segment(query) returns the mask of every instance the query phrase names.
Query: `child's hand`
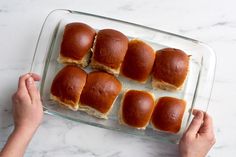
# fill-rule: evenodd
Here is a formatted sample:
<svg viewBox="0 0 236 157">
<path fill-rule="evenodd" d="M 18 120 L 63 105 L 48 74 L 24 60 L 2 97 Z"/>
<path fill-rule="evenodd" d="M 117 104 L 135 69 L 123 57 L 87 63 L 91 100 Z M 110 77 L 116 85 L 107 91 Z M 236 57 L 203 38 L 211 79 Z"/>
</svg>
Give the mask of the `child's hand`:
<svg viewBox="0 0 236 157">
<path fill-rule="evenodd" d="M 12 99 L 13 103 L 13 116 L 15 128 L 11 135 L 9 137 L 4 147 L 3 148 L 0 152 L 0 156 L 3 157 L 23 157 L 24 155 L 25 150 L 33 135 L 36 130 L 40 124 L 42 120 L 43 114 L 43 110 L 39 92 L 36 87 L 35 82 L 40 80 L 40 76 L 39 76 L 35 74 L 26 74 L 22 76 L 21 76 L 19 80 L 17 92 L 13 95 Z"/>
<path fill-rule="evenodd" d="M 211 117 L 206 113 L 204 115 L 204 112 L 198 110 L 194 110 L 193 113 L 194 117 L 189 127 L 185 133 L 184 134 L 180 142 L 179 148 L 180 150 L 180 156 L 183 157 L 205 157 L 210 149 L 215 143 L 215 138 L 213 130 L 213 126 Z"/>
<path fill-rule="evenodd" d="M 43 113 L 42 103 L 40 98 L 40 94 L 35 84 L 35 81 L 39 81 L 41 77 L 36 74 L 25 74 L 19 78 L 18 88 L 16 93 L 14 94 L 12 98 L 13 102 L 13 115 L 15 127 L 15 130 L 21 129 L 31 131 L 32 133 L 37 129 L 41 122 L 42 121 Z"/>
</svg>

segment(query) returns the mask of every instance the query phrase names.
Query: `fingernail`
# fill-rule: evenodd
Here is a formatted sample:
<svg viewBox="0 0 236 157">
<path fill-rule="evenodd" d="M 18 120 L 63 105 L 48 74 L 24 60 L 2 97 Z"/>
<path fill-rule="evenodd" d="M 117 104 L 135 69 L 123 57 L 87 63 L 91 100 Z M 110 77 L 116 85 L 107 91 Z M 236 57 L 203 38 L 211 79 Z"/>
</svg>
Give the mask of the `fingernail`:
<svg viewBox="0 0 236 157">
<path fill-rule="evenodd" d="M 202 117 L 202 112 L 198 111 L 195 116 L 197 119 L 201 119 Z"/>
</svg>

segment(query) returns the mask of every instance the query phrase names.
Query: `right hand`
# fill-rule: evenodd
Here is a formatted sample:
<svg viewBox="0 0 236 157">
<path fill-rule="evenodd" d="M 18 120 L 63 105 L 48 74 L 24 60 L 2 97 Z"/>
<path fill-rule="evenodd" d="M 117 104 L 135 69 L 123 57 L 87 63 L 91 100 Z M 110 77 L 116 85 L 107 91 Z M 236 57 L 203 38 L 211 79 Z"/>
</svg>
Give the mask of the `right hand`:
<svg viewBox="0 0 236 157">
<path fill-rule="evenodd" d="M 13 116 L 15 128 L 15 130 L 19 130 L 30 131 L 30 133 L 34 133 L 34 132 L 38 127 L 40 124 L 42 120 L 43 114 L 43 110 L 42 103 L 40 98 L 40 94 L 35 84 L 35 81 L 39 81 L 40 80 L 40 76 L 32 73 L 33 74 L 26 74 L 20 77 L 19 80 L 17 92 L 13 95 L 12 99 L 13 103 Z"/>
<path fill-rule="evenodd" d="M 194 110 L 193 113 L 194 117 L 189 127 L 183 135 L 183 136 L 180 141 L 179 147 L 180 155 L 182 157 L 204 157 L 206 156 L 208 152 L 215 143 L 215 138 L 213 128 L 212 119 L 208 114 L 203 112 L 199 110 Z"/>
</svg>

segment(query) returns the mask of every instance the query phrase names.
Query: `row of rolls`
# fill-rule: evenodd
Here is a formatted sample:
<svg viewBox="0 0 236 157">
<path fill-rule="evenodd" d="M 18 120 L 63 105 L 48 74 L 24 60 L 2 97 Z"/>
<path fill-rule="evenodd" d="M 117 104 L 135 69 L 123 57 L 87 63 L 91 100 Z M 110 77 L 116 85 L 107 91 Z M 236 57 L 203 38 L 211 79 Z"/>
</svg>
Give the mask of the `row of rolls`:
<svg viewBox="0 0 236 157">
<path fill-rule="evenodd" d="M 51 87 L 51 99 L 57 102 L 61 105 L 75 111 L 80 110 L 98 118 L 107 119 L 119 94 L 122 92 L 122 84 L 114 75 L 101 71 L 95 71 L 88 73 L 76 65 L 67 65 L 58 72 L 53 81 Z M 145 129 L 150 121 L 154 129 L 160 130 L 173 133 L 177 133 L 180 129 L 186 105 L 184 100 L 171 97 L 160 97 L 157 101 L 151 92 L 147 91 L 129 89 L 124 92 L 121 99 L 119 112 L 117 113 L 120 124 L 122 124 L 139 129 Z"/>
<path fill-rule="evenodd" d="M 58 57 L 59 62 L 67 64 L 76 64 L 82 67 L 90 66 L 92 68 L 105 71 L 116 76 L 120 74 L 128 78 L 145 84 L 151 74 L 152 78 L 152 84 L 153 88 L 159 88 L 167 90 L 180 90 L 183 86 L 189 70 L 189 56 L 182 50 L 174 48 L 164 48 L 155 52 L 152 47 L 143 41 L 138 39 L 129 40 L 123 33 L 113 29 L 104 29 L 97 31 L 85 23 L 70 23 L 65 26 L 60 52 L 59 59 Z"/>
<path fill-rule="evenodd" d="M 185 82 L 189 69 L 189 56 L 181 50 L 173 48 L 165 48 L 155 52 L 152 47 L 143 41 L 136 39 L 129 40 L 123 33 L 113 29 L 104 29 L 97 31 L 85 23 L 76 22 L 67 24 L 65 27 L 58 60 L 61 64 L 62 63 L 67 65 L 57 73 L 52 82 L 50 94 L 51 99 L 66 107 L 75 111 L 79 110 L 84 111 L 90 115 L 100 118 L 107 119 L 116 99 L 122 90 L 122 84 L 116 77 L 120 75 L 144 85 L 150 76 L 152 77 L 152 84 L 153 88 L 160 88 L 166 90 L 180 90 Z M 150 122 L 155 129 L 173 133 L 177 133 L 180 129 L 186 105 L 185 100 L 172 97 L 160 97 L 157 101 L 151 92 L 138 90 L 128 89 L 123 94 L 120 102 L 120 107 L 118 117 L 120 123 L 132 127 L 139 129 L 145 129 Z M 88 73 L 83 69 L 88 66 L 98 71 Z"/>
</svg>

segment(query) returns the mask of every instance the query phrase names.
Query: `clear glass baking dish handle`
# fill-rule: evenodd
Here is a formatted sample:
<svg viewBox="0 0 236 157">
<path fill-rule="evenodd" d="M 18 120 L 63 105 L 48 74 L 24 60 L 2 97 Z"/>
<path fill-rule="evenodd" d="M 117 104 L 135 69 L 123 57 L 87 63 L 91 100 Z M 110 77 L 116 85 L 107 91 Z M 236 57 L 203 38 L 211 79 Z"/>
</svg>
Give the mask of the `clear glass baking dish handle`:
<svg viewBox="0 0 236 157">
<path fill-rule="evenodd" d="M 62 17 L 66 16 L 67 14 L 72 13 L 68 10 L 61 9 L 58 9 L 51 11 L 46 18 L 41 28 L 38 40 L 36 45 L 35 50 L 32 61 L 29 71 L 32 72 L 36 73 L 42 76 L 43 79 L 45 63 L 47 63 L 47 55 L 53 45 L 50 43 L 52 43 L 52 39 L 55 37 L 56 33 L 56 28 L 54 32 L 50 31 L 51 30 L 54 28 L 58 27 L 58 24 Z M 42 95 L 41 86 L 41 82 L 43 81 L 40 81 L 38 85 L 37 85 L 41 95 Z M 45 108 L 44 107 L 44 112 L 47 113 L 47 109 Z"/>
</svg>

